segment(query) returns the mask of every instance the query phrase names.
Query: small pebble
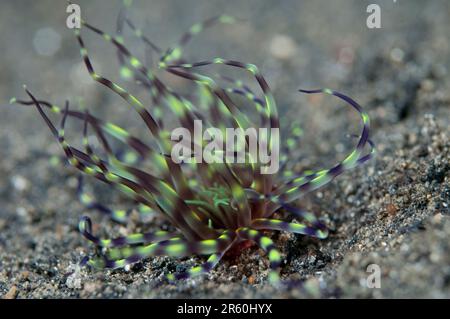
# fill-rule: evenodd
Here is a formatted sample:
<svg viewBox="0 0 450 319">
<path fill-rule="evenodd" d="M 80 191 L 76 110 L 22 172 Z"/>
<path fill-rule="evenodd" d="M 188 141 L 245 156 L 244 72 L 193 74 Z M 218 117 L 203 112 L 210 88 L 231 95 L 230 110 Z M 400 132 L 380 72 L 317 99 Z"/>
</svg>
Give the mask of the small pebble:
<svg viewBox="0 0 450 319">
<path fill-rule="evenodd" d="M 392 216 L 396 215 L 396 214 L 398 210 L 397 206 L 391 203 L 392 204 L 388 204 L 386 208 L 387 212 L 390 216 Z"/>
<path fill-rule="evenodd" d="M 282 60 L 287 60 L 293 57 L 296 53 L 297 49 L 297 45 L 294 40 L 290 37 L 286 35 L 278 35 L 274 36 L 270 44 L 270 53 L 276 58 Z"/>
<path fill-rule="evenodd" d="M 4 295 L 3 299 L 15 299 L 18 293 L 18 290 L 16 286 L 14 285 L 13 285 L 8 292 Z"/>
<path fill-rule="evenodd" d="M 13 176 L 11 181 L 14 188 L 15 189 L 20 192 L 21 192 L 25 191 L 28 187 L 29 183 L 27 179 L 26 179 L 22 176 L 18 175 L 14 175 L 16 176 Z"/>
<path fill-rule="evenodd" d="M 399 48 L 395 48 L 391 50 L 390 56 L 393 61 L 398 62 L 402 62 L 404 58 L 404 51 Z"/>
</svg>

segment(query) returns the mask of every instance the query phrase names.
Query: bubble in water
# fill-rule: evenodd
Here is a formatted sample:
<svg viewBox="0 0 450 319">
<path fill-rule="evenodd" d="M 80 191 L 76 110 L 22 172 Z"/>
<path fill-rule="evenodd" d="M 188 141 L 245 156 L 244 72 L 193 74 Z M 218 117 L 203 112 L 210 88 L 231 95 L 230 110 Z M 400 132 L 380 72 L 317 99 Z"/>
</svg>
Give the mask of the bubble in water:
<svg viewBox="0 0 450 319">
<path fill-rule="evenodd" d="M 60 49 L 61 45 L 61 38 L 60 34 L 53 29 L 49 27 L 45 27 L 38 30 L 36 32 L 33 39 L 33 44 L 35 51 L 39 54 L 43 56 L 52 56 Z"/>
</svg>

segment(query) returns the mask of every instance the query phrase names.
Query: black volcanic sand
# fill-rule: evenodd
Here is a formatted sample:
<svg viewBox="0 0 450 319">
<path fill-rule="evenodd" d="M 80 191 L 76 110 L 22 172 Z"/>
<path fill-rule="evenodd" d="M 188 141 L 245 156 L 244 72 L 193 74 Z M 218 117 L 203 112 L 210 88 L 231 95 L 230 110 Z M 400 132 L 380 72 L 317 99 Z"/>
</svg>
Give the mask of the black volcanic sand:
<svg viewBox="0 0 450 319">
<path fill-rule="evenodd" d="M 285 283 L 302 282 L 274 287 L 267 283 L 268 262 L 262 251 L 254 247 L 226 257 L 216 269 L 206 276 L 169 285 L 163 275 L 201 263 L 204 259 L 195 256 L 179 260 L 166 257 L 150 258 L 126 270 L 95 271 L 77 266 L 81 259 L 95 250 L 78 234 L 77 225 L 81 214 L 93 216 L 98 234 L 115 236 L 135 231 L 171 228 L 168 224 L 156 216 L 145 229 L 134 217 L 126 227 L 115 225 L 93 212 L 86 212 L 76 198 L 77 174 L 72 168 L 51 165 L 48 157 L 62 153 L 34 109 L 7 105 L 12 95 L 24 97 L 21 87 L 24 83 L 40 97 L 61 103 L 68 97 L 76 108 L 76 96 L 84 93 L 93 113 L 118 122 L 142 134 L 143 128 L 112 94 L 90 82 L 83 69 L 78 74 L 73 66 L 80 63 L 76 44 L 70 32 L 63 28 L 65 9 L 63 5 L 50 16 L 48 9 L 55 2 L 48 1 L 29 7 L 28 3 L 18 1 L 0 5 L 0 35 L 9 46 L 0 59 L 0 99 L 2 114 L 0 120 L 0 293 L 5 298 L 255 298 L 329 298 L 450 297 L 450 113 L 448 20 L 449 4 L 445 1 L 434 1 L 424 9 L 419 1 L 383 5 L 383 30 L 365 29 L 365 6 L 356 1 L 324 6 L 317 0 L 300 3 L 287 1 L 274 7 L 259 0 L 236 8 L 219 1 L 199 7 L 190 2 L 172 1 L 138 2 L 131 14 L 139 25 L 148 24 L 148 34 L 164 45 L 170 44 L 176 35 L 193 23 L 222 12 L 249 19 L 241 26 L 218 28 L 208 34 L 207 41 L 198 40 L 189 52 L 189 62 L 219 56 L 257 63 L 267 77 L 278 101 L 283 129 L 295 120 L 303 125 L 305 133 L 289 160 L 295 170 L 329 167 L 345 156 L 355 141 L 345 135 L 358 132 L 358 117 L 347 107 L 330 98 L 300 96 L 295 91 L 300 87 L 331 87 L 347 93 L 359 101 L 371 116 L 372 136 L 377 148 L 377 157 L 361 167 L 345 173 L 325 187 L 302 198 L 298 205 L 321 216 L 330 228 L 330 236 L 324 241 L 286 233 L 269 233 L 282 254 L 282 278 Z M 92 3 L 80 1 L 88 20 L 112 32 L 118 8 L 104 1 Z M 33 49 L 33 32 L 42 27 L 51 27 L 62 35 L 60 51 L 51 57 L 39 56 Z M 114 51 L 87 36 L 96 65 L 108 76 L 117 77 Z M 87 179 L 89 190 L 113 207 L 130 208 L 129 203 L 105 186 Z M 366 267 L 375 263 L 381 268 L 381 289 L 368 289 Z M 81 133 L 78 126 L 65 130 L 71 141 L 80 141 Z M 184 83 L 169 79 L 172 84 L 183 88 Z M 138 51 L 141 47 L 137 41 L 129 40 Z M 186 13 L 177 20 L 173 11 Z"/>
</svg>

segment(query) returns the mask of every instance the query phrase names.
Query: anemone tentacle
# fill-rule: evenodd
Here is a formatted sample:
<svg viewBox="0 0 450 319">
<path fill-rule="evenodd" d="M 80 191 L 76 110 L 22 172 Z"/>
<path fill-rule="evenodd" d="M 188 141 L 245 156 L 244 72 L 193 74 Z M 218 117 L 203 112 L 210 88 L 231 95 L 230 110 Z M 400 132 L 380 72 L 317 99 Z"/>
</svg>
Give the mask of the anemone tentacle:
<svg viewBox="0 0 450 319">
<path fill-rule="evenodd" d="M 113 248 L 122 247 L 128 245 L 142 244 L 155 243 L 172 239 L 179 238 L 176 234 L 165 231 L 160 231 L 145 233 L 139 233 L 131 234 L 126 236 L 122 236 L 111 239 L 101 239 L 95 236 L 92 232 L 92 223 L 91 219 L 87 216 L 83 216 L 79 223 L 79 230 L 82 235 L 87 239 L 93 243 L 97 246 L 104 248 Z"/>
<path fill-rule="evenodd" d="M 318 237 L 316 238 L 324 239 L 328 236 L 328 232 L 312 227 L 303 224 L 297 223 L 293 223 L 285 222 L 281 220 L 273 219 L 267 219 L 261 218 L 263 219 L 256 219 L 252 221 L 252 227 L 256 229 L 260 229 L 277 230 L 306 235 L 313 237 Z"/>
<path fill-rule="evenodd" d="M 233 239 L 226 248 L 219 252 L 213 254 L 208 258 L 206 262 L 199 266 L 195 266 L 188 270 L 180 273 L 173 274 L 169 274 L 166 276 L 169 281 L 194 278 L 203 274 L 209 273 L 220 261 L 229 249 L 236 241 L 236 239 Z"/>
<path fill-rule="evenodd" d="M 77 195 L 80 201 L 87 209 L 92 210 L 96 210 L 104 215 L 108 216 L 114 221 L 120 223 L 126 223 L 128 215 L 130 211 L 119 209 L 112 209 L 96 200 L 89 194 L 84 190 L 84 184 L 82 174 L 78 178 Z"/>
<path fill-rule="evenodd" d="M 141 245 L 129 247 L 110 249 L 120 258 L 115 260 L 102 258 L 92 259 L 87 263 L 98 268 L 121 268 L 134 263 L 145 258 L 164 255 L 178 258 L 196 254 L 201 255 L 214 254 L 224 250 L 235 237 L 231 231 L 226 231 L 216 239 L 212 239 L 197 241 L 190 241 L 183 239 L 179 239 L 167 240 L 147 245 Z"/>
<path fill-rule="evenodd" d="M 184 50 L 191 39 L 214 25 L 235 22 L 234 18 L 223 15 L 193 25 L 174 46 L 164 49 L 152 42 L 128 17 L 126 11 L 130 4 L 126 2 L 118 17 L 115 37 L 82 20 L 83 28 L 97 34 L 116 51 L 120 66 L 119 73 L 123 79 L 136 81 L 150 96 L 150 103 L 146 104 L 116 82 L 96 73 L 79 29 L 75 31 L 82 59 L 91 78 L 125 101 L 143 121 L 155 144 L 146 143 L 115 123 L 102 121 L 87 109 L 80 111 L 70 109 L 68 100 L 63 107 L 38 99 L 26 88 L 29 101 L 12 98 L 11 103 L 34 106 L 60 145 L 69 164 L 81 172 L 118 189 L 132 200 L 141 217 L 156 213 L 164 217 L 175 230 L 169 231 L 140 232 L 111 238 L 102 238 L 93 234 L 91 217 L 83 216 L 79 223 L 79 232 L 99 250 L 97 256 L 84 258 L 82 262 L 95 268 L 121 268 L 153 256 L 184 257 L 194 255 L 209 255 L 205 263 L 180 273 L 166 274 L 168 281 L 192 278 L 207 273 L 218 264 L 226 252 L 240 242 L 248 240 L 255 242 L 267 255 L 270 262 L 269 281 L 275 284 L 280 280 L 279 272 L 282 258 L 273 241 L 265 235 L 265 231 L 283 231 L 324 239 L 328 237 L 328 229 L 315 214 L 298 208 L 294 202 L 306 194 L 324 186 L 341 174 L 370 160 L 375 153 L 375 146 L 369 136 L 369 116 L 356 101 L 341 93 L 328 89 L 299 91 L 308 94 L 325 93 L 336 97 L 350 105 L 359 114 L 363 126 L 356 145 L 344 159 L 333 167 L 296 173 L 289 160 L 303 135 L 300 123 L 293 121 L 281 147 L 280 174 L 268 174 L 261 162 L 253 162 L 253 154 L 245 153 L 244 163 L 213 163 L 192 161 L 192 155 L 181 157 L 181 163 L 171 158 L 173 144 L 168 127 L 173 126 L 172 119 L 192 134 L 195 130 L 195 121 L 199 120 L 223 133 L 229 128 L 246 130 L 250 128 L 280 129 L 280 121 L 274 96 L 265 78 L 256 65 L 220 58 L 192 63 L 185 61 Z M 147 63 L 141 62 L 125 45 L 123 32 L 127 26 L 147 49 L 159 55 L 159 72 L 189 80 L 195 91 L 182 95 L 164 82 L 162 76 Z M 98 201 L 84 189 L 83 178 L 78 178 L 77 197 L 87 209 L 97 211 L 117 222 L 126 224 L 131 210 L 112 209 Z M 279 139 L 274 132 L 259 137 L 251 130 L 246 132 L 246 138 L 235 151 L 216 151 L 216 155 L 225 158 L 238 156 L 238 151 L 248 148 L 252 139 L 259 139 L 259 145 L 272 153 L 274 145 Z M 206 68 L 215 64 L 251 73 L 256 89 L 239 79 L 219 74 L 211 76 L 200 73 L 199 68 Z M 82 147 L 76 148 L 65 139 L 65 123 L 71 119 L 82 123 Z M 203 147 L 207 142 L 182 141 L 182 147 Z M 56 127 L 46 112 L 60 116 L 60 127 Z M 287 214 L 300 221 L 287 222 L 280 218 Z M 219 85 L 219 80 L 226 81 L 226 86 Z M 146 171 L 147 164 L 151 165 L 151 171 Z M 89 134 L 99 142 L 93 143 Z"/>
<path fill-rule="evenodd" d="M 247 227 L 237 229 L 237 233 L 240 238 L 254 241 L 255 243 L 267 253 L 269 259 L 270 265 L 270 270 L 268 278 L 270 282 L 275 284 L 279 282 L 279 268 L 281 264 L 281 256 L 279 252 L 276 248 L 274 243 L 269 237 L 265 236 L 260 232 L 254 229 Z"/>
</svg>

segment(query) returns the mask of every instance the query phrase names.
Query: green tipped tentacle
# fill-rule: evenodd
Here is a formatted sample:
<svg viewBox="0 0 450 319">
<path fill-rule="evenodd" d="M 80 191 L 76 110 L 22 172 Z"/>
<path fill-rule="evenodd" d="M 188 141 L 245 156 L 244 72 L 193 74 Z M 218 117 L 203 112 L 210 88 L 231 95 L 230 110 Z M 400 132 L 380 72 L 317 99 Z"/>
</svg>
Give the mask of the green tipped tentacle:
<svg viewBox="0 0 450 319">
<path fill-rule="evenodd" d="M 232 24 L 237 20 L 233 17 L 228 15 L 221 15 L 216 17 L 211 18 L 203 22 L 195 24 L 185 33 L 181 37 L 178 44 L 168 49 L 165 53 L 160 59 L 160 67 L 165 67 L 169 63 L 180 60 L 183 54 L 183 47 L 196 36 L 200 34 L 203 31 L 215 25 L 220 24 Z"/>
<path fill-rule="evenodd" d="M 97 201 L 89 194 L 84 190 L 83 178 L 81 174 L 78 178 L 77 197 L 78 195 L 79 200 L 87 209 L 99 211 L 104 215 L 108 216 L 114 221 L 120 223 L 126 223 L 127 219 L 128 219 L 129 211 L 124 210 L 120 209 L 113 209 Z"/>
<path fill-rule="evenodd" d="M 199 241 L 189 241 L 181 239 L 167 240 L 156 243 L 152 243 L 148 245 L 141 245 L 130 247 L 118 248 L 114 248 L 114 254 L 121 257 L 114 260 L 103 257 L 91 259 L 88 263 L 90 265 L 97 268 L 122 268 L 126 266 L 149 257 L 162 255 L 174 257 L 183 257 L 195 254 L 204 255 L 217 253 L 224 250 L 230 243 L 230 242 L 234 237 L 230 231 L 226 231 L 216 239 L 211 239 Z"/>
<path fill-rule="evenodd" d="M 63 149 L 70 164 L 82 172 L 118 188 L 146 209 L 139 209 L 142 216 L 154 211 L 161 212 L 178 231 L 171 233 L 160 231 L 149 233 L 137 233 L 110 239 L 102 239 L 93 235 L 90 218 L 84 216 L 79 224 L 80 232 L 90 241 L 102 249 L 101 256 L 86 261 L 89 265 L 100 268 L 121 268 L 148 257 L 162 255 L 181 257 L 193 254 L 210 255 L 206 263 L 182 273 L 166 275 L 171 280 L 195 277 L 211 270 L 231 246 L 238 240 L 253 240 L 267 253 L 270 263 L 269 281 L 278 283 L 281 257 L 272 240 L 258 230 L 281 230 L 326 239 L 327 230 L 314 214 L 303 211 L 288 204 L 304 194 L 323 186 L 340 174 L 370 159 L 376 150 L 369 136 L 369 117 L 354 100 L 338 92 L 327 89 L 301 92 L 310 94 L 321 93 L 331 94 L 345 101 L 359 112 L 364 126 L 356 147 L 344 160 L 332 168 L 294 174 L 288 167 L 279 180 L 260 173 L 261 165 L 212 164 L 200 163 L 176 164 L 170 160 L 171 144 L 168 131 L 164 129 L 163 105 L 168 108 L 179 122 L 192 133 L 194 120 L 199 119 L 208 124 L 215 124 L 223 134 L 227 125 L 244 129 L 251 127 L 280 128 L 275 100 L 263 76 L 255 65 L 217 58 L 210 61 L 186 63 L 182 60 L 183 48 L 192 38 L 207 28 L 218 23 L 229 23 L 235 20 L 227 16 L 220 16 L 192 26 L 182 37 L 178 44 L 165 52 L 160 59 L 159 67 L 170 73 L 197 82 L 199 101 L 192 100 L 192 95 L 179 95 L 164 83 L 125 47 L 121 34 L 125 23 L 147 47 L 158 53 L 164 52 L 146 37 L 126 16 L 123 10 L 117 22 L 117 36 L 112 36 L 84 22 L 83 26 L 96 33 L 116 47 L 122 77 L 139 81 L 151 95 L 153 106 L 149 109 L 133 95 L 117 84 L 95 72 L 79 30 L 74 31 L 81 47 L 80 52 L 91 77 L 124 99 L 140 116 L 157 142 L 158 152 L 115 124 L 104 122 L 88 113 L 70 110 L 68 104 L 62 108 L 44 101 L 39 101 L 27 90 L 32 102 L 12 99 L 12 103 L 34 105 Z M 214 78 L 220 78 L 232 84 L 229 88 L 221 88 L 213 78 L 192 71 L 195 67 L 220 64 L 245 70 L 252 74 L 262 91 L 264 98 L 260 98 L 243 82 L 219 75 Z M 110 216 L 116 221 L 125 223 L 128 213 L 122 210 L 112 210 L 96 201 L 84 191 L 80 180 L 78 193 L 80 200 L 89 208 L 96 209 Z M 71 146 L 65 139 L 64 126 L 68 117 L 83 121 L 83 150 Z M 291 127 L 292 137 L 287 138 L 283 152 L 288 153 L 295 149 L 302 132 L 299 127 Z M 277 209 L 302 218 L 305 224 L 287 222 L 270 218 Z M 105 136 L 129 145 L 130 150 L 115 154 Z M 88 129 L 92 129 L 103 150 L 101 157 L 96 154 L 88 139 Z M 43 107 L 49 108 L 51 112 L 62 115 L 60 129 L 56 128 L 44 112 Z M 229 95 L 242 95 L 253 108 L 244 110 L 231 99 Z M 144 159 L 156 165 L 157 177 L 138 168 Z M 272 152 L 273 136 L 269 135 L 262 138 Z M 259 115 L 259 122 L 254 121 L 247 113 Z M 372 150 L 368 154 L 363 151 L 368 143 Z M 125 8 L 131 4 L 126 0 Z"/>
<path fill-rule="evenodd" d="M 166 278 L 170 281 L 186 279 L 194 278 L 199 276 L 210 272 L 217 265 L 228 250 L 236 241 L 236 239 L 230 236 L 230 240 L 228 246 L 221 251 L 213 254 L 208 258 L 206 262 L 199 266 L 195 266 L 188 270 L 180 273 L 166 275 Z"/>
<path fill-rule="evenodd" d="M 111 239 L 101 239 L 92 234 L 92 223 L 90 218 L 84 215 L 80 220 L 78 227 L 80 232 L 87 239 L 99 247 L 106 248 L 115 248 L 130 245 L 142 244 L 155 243 L 172 239 L 179 239 L 179 235 L 165 231 L 159 231 L 148 233 L 139 233 L 131 234 L 126 236 L 122 236 Z"/>
<path fill-rule="evenodd" d="M 370 124 L 368 115 L 356 101 L 341 93 L 327 89 L 321 89 L 323 90 L 300 91 L 308 94 L 323 93 L 334 95 L 348 103 L 351 106 L 359 113 L 363 124 L 363 128 L 358 143 L 352 152 L 341 162 L 330 169 L 322 170 L 306 176 L 296 177 L 278 189 L 270 199 L 275 204 L 272 204 L 272 209 L 276 209 L 280 204 L 292 202 L 307 193 L 324 186 L 337 176 L 348 170 L 357 166 L 366 155 L 364 155 L 364 149 L 367 144 L 369 144 L 369 130 Z"/>
<path fill-rule="evenodd" d="M 268 276 L 269 280 L 272 284 L 277 284 L 279 281 L 279 268 L 281 264 L 281 257 L 279 252 L 276 248 L 272 240 L 264 235 L 260 232 L 254 229 L 246 227 L 236 230 L 237 233 L 240 238 L 254 241 L 255 243 L 267 253 L 270 263 L 270 271 Z"/>
<path fill-rule="evenodd" d="M 285 231 L 293 233 L 301 234 L 319 238 L 320 239 L 324 239 L 329 235 L 326 229 L 323 230 L 298 223 L 293 223 L 285 222 L 281 220 L 271 219 L 256 219 L 252 221 L 252 227 L 256 229 L 260 229 Z"/>
</svg>

